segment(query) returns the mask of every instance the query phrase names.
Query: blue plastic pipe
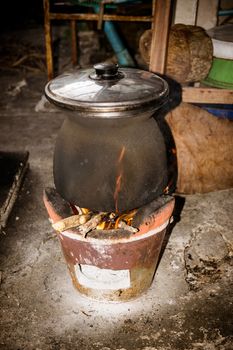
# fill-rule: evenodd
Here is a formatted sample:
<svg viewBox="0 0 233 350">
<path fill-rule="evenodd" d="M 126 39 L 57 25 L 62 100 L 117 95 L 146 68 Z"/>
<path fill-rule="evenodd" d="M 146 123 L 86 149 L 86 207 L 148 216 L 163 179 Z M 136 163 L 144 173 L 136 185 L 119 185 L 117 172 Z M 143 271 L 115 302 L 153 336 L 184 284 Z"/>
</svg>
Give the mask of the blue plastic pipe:
<svg viewBox="0 0 233 350">
<path fill-rule="evenodd" d="M 135 67 L 135 63 L 129 52 L 125 46 L 124 45 L 116 29 L 116 28 L 115 24 L 111 21 L 105 21 L 103 25 L 104 31 L 112 47 L 112 48 L 116 55 L 118 60 L 118 63 L 120 66 Z M 99 13 L 99 6 L 98 5 L 94 6 L 95 13 Z"/>
<path fill-rule="evenodd" d="M 218 16 L 229 16 L 233 15 L 233 9 L 227 9 L 225 10 L 219 10 L 218 12 Z"/>
</svg>

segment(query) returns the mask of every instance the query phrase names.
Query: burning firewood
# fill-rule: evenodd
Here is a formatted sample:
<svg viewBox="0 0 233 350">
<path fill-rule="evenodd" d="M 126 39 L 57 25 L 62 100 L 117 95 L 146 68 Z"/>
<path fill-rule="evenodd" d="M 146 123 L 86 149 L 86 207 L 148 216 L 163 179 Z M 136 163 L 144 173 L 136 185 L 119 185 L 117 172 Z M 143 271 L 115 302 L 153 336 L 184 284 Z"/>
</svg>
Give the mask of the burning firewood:
<svg viewBox="0 0 233 350">
<path fill-rule="evenodd" d="M 85 237 L 90 231 L 95 230 L 110 230 L 123 229 L 130 232 L 135 233 L 139 230 L 131 225 L 132 219 L 137 210 L 122 214 L 119 216 L 115 213 L 105 213 L 107 212 L 94 213 L 87 209 L 75 206 L 75 209 L 79 214 L 71 216 L 57 222 L 52 225 L 55 230 L 59 232 L 63 232 L 68 229 L 77 228 L 78 232 Z"/>
<path fill-rule="evenodd" d="M 59 232 L 63 232 L 68 229 L 74 228 L 78 228 L 79 233 L 85 236 L 91 231 L 97 229 L 106 229 L 104 225 L 100 225 L 107 223 L 105 222 L 107 215 L 107 213 L 102 212 L 97 214 L 92 214 L 93 215 L 91 218 L 91 214 L 76 215 L 66 218 L 57 222 L 52 225 L 55 230 Z M 114 229 L 119 228 L 134 233 L 138 232 L 138 229 L 129 225 L 124 221 L 123 220 L 119 220 L 114 226 L 118 226 Z M 111 212 L 108 217 L 110 218 L 113 216 Z"/>
<path fill-rule="evenodd" d="M 101 222 L 103 218 L 106 213 L 101 212 L 101 213 L 96 214 L 89 219 L 91 220 L 89 220 L 81 226 L 79 226 L 78 230 L 82 235 L 86 236 L 88 232 L 90 232 L 92 230 L 96 229 L 96 228 L 100 222 Z"/>
<path fill-rule="evenodd" d="M 84 215 L 75 215 L 68 217 L 53 224 L 52 226 L 56 231 L 61 232 L 62 232 L 68 229 L 77 227 L 81 225 L 83 225 L 90 219 L 90 215 L 88 214 Z"/>
<path fill-rule="evenodd" d="M 118 228 L 120 228 L 131 232 L 134 233 L 138 232 L 138 229 L 132 226 L 130 226 L 126 223 L 124 221 L 120 221 L 118 224 Z"/>
</svg>

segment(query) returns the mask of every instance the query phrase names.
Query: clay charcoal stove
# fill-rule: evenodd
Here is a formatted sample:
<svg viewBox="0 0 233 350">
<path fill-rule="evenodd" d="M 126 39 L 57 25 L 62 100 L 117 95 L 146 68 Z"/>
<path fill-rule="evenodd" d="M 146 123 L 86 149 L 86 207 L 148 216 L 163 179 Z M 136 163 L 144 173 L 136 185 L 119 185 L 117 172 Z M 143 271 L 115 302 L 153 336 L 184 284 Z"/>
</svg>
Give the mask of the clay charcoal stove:
<svg viewBox="0 0 233 350">
<path fill-rule="evenodd" d="M 100 300 L 106 299 L 114 301 L 125 300 L 137 296 L 150 286 L 154 274 L 166 229 L 173 211 L 174 199 L 169 195 L 164 195 L 169 185 L 165 142 L 156 121 L 156 116 L 159 110 L 168 100 L 168 85 L 163 79 L 152 73 L 141 70 L 126 68 L 120 68 L 116 65 L 98 64 L 92 69 L 80 70 L 57 77 L 48 83 L 45 89 L 46 96 L 53 103 L 64 110 L 65 120 L 57 138 L 54 155 L 54 177 L 55 189 L 46 189 L 44 196 L 44 203 L 60 240 L 63 251 L 74 285 L 81 293 Z"/>
<path fill-rule="evenodd" d="M 129 230 L 128 227 L 119 227 L 115 229 L 104 229 L 96 227 L 90 230 L 84 235 L 82 229 L 85 224 L 81 224 L 77 218 L 84 214 L 74 214 L 73 208 L 52 188 L 47 188 L 44 193 L 44 202 L 50 218 L 57 233 L 70 274 L 73 283 L 76 289 L 82 294 L 94 299 L 102 301 L 126 301 L 132 298 L 139 296 L 150 287 L 155 272 L 167 226 L 169 225 L 174 206 L 174 198 L 171 196 L 161 196 L 149 204 L 142 207 L 134 211 L 131 226 L 134 230 Z"/>
</svg>

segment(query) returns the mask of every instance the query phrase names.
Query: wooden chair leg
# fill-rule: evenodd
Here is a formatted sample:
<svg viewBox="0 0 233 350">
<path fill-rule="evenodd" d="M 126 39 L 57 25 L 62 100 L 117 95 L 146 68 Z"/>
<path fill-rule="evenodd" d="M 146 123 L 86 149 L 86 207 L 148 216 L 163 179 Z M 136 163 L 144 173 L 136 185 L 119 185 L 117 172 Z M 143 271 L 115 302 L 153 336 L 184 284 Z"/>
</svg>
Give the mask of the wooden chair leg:
<svg viewBox="0 0 233 350">
<path fill-rule="evenodd" d="M 49 0 L 45 0 L 43 1 L 44 7 L 44 20 L 45 40 L 46 56 L 47 74 L 48 80 L 51 80 L 53 78 L 54 74 L 53 60 L 52 43 L 52 36 L 51 23 L 49 15 L 49 8 L 50 8 L 49 4 Z"/>
<path fill-rule="evenodd" d="M 152 25 L 152 39 L 150 60 L 149 71 L 156 72 L 161 74 L 165 73 L 166 62 L 167 50 L 169 31 L 170 20 L 171 0 L 156 0 L 154 7 L 154 13 Z"/>
<path fill-rule="evenodd" d="M 72 47 L 72 60 L 73 66 L 76 66 L 78 62 L 77 51 L 77 27 L 75 19 L 70 21 L 71 33 L 71 37 L 72 43 L 71 41 Z"/>
</svg>

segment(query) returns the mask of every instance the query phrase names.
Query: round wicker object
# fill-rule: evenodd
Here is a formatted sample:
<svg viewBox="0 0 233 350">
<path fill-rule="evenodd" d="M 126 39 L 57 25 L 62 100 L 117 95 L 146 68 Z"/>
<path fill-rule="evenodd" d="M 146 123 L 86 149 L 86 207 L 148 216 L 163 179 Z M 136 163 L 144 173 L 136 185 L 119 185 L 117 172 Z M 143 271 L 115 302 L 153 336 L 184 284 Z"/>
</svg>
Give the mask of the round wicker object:
<svg viewBox="0 0 233 350">
<path fill-rule="evenodd" d="M 166 74 L 181 83 L 188 83 L 198 81 L 203 79 L 207 76 L 212 64 L 213 50 L 212 40 L 208 35 L 203 28 L 196 26 L 180 24 L 176 24 L 171 28 L 169 37 L 166 70 Z M 144 61 L 149 65 L 150 55 L 152 35 L 152 30 L 146 30 L 139 39 L 139 50 Z"/>
</svg>

